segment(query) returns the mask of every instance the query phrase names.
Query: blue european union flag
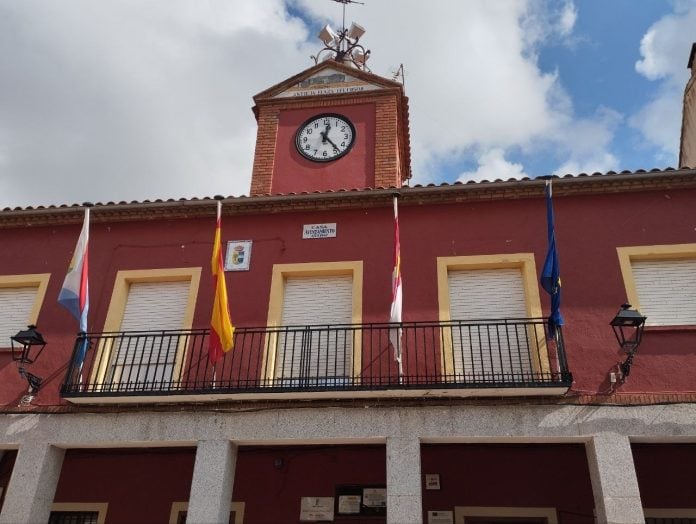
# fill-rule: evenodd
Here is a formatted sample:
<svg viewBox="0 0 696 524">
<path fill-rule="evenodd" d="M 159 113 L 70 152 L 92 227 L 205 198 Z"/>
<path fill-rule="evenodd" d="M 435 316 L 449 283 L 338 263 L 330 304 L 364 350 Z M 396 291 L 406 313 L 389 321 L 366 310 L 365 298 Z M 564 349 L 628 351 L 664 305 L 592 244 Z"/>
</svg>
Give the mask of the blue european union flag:
<svg viewBox="0 0 696 524">
<path fill-rule="evenodd" d="M 541 274 L 540 282 L 542 287 L 551 296 L 551 313 L 548 319 L 549 327 L 549 337 L 555 337 L 558 326 L 564 325 L 564 321 L 560 311 L 561 297 L 561 284 L 559 262 L 555 238 L 553 205 L 552 200 L 552 188 L 551 181 L 547 179 L 546 186 L 547 218 L 548 238 L 548 250 Z"/>
</svg>

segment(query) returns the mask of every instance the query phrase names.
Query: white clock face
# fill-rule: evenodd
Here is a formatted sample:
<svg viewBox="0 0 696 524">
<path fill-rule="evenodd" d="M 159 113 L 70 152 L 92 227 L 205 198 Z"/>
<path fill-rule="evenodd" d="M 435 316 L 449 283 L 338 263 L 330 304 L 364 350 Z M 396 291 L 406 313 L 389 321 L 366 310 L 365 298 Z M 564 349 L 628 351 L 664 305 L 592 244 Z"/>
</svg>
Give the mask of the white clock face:
<svg viewBox="0 0 696 524">
<path fill-rule="evenodd" d="M 314 117 L 304 123 L 298 130 L 296 134 L 296 146 L 299 153 L 309 160 L 320 162 L 326 162 L 335 160 L 345 155 L 351 149 L 355 140 L 355 129 L 353 125 L 346 117 L 336 114 L 322 114 Z"/>
</svg>

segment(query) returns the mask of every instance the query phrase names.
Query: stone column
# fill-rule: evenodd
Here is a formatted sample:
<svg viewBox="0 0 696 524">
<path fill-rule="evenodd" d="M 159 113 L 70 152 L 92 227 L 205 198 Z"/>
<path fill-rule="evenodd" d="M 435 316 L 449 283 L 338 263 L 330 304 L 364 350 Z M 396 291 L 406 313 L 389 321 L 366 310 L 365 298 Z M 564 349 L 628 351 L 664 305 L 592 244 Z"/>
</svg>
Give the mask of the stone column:
<svg viewBox="0 0 696 524">
<path fill-rule="evenodd" d="M 386 469 L 387 499 L 387 524 L 422 524 L 421 464 L 420 451 L 420 440 L 416 437 L 388 437 L 386 441 Z"/>
<path fill-rule="evenodd" d="M 14 524 L 48 522 L 62 466 L 65 450 L 53 446 L 44 442 L 27 442 L 20 447 L 10 480 L 0 518 L 0 524 Z"/>
<path fill-rule="evenodd" d="M 206 440 L 198 442 L 187 516 L 187 524 L 227 523 L 229 519 L 237 455 L 237 446 L 227 440 Z"/>
<path fill-rule="evenodd" d="M 587 445 L 589 467 L 595 504 L 596 515 L 598 524 L 632 524 L 645 522 L 630 442 L 628 437 L 611 433 L 603 433 L 594 437 Z"/>
</svg>

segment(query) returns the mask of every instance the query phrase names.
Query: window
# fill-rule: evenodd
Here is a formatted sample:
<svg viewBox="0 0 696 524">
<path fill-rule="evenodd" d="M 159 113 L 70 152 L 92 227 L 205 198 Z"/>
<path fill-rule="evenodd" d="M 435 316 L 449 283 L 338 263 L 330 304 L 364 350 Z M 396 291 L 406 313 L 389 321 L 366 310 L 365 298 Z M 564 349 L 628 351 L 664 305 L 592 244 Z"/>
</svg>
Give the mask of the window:
<svg viewBox="0 0 696 524">
<path fill-rule="evenodd" d="M 696 518 L 669 517 L 646 517 L 645 524 L 696 524 Z"/>
<path fill-rule="evenodd" d="M 10 338 L 30 324 L 36 324 L 49 280 L 50 274 L 29 274 L 27 275 L 14 275 L 0 276 L 0 348 L 11 347 Z"/>
<path fill-rule="evenodd" d="M 442 328 L 445 335 L 443 347 L 444 374 L 469 381 L 527 381 L 538 371 L 547 373 L 549 368 L 544 329 L 542 325 L 531 324 L 524 319 L 541 317 L 541 309 L 533 254 L 518 254 L 453 257 L 438 257 L 438 276 L 440 320 L 450 325 L 449 329 Z"/>
<path fill-rule="evenodd" d="M 48 524 L 98 524 L 98 512 L 84 511 L 52 511 L 50 515 Z"/>
<path fill-rule="evenodd" d="M 696 244 L 679 244 L 675 245 L 641 246 L 623 247 L 617 248 L 621 270 L 626 289 L 628 301 L 646 317 L 646 326 L 696 326 Z"/>
<path fill-rule="evenodd" d="M 123 331 L 139 332 L 137 336 L 117 339 L 105 337 L 101 340 L 96 361 L 100 363 L 95 369 L 99 378 L 96 382 L 128 384 L 138 384 L 157 382 L 174 383 L 184 362 L 185 339 L 176 332 L 191 327 L 200 277 L 201 268 L 180 268 L 155 270 L 119 271 L 117 277 L 105 324 L 105 332 Z M 172 333 L 163 333 L 163 330 L 172 330 Z"/>
<path fill-rule="evenodd" d="M 268 326 L 278 328 L 271 336 L 264 366 L 266 377 L 275 384 L 287 386 L 315 386 L 343 384 L 350 381 L 359 374 L 361 357 L 360 353 L 361 343 L 347 325 L 362 323 L 362 262 L 332 262 L 330 263 L 280 264 L 274 265 L 269 306 Z"/>
<path fill-rule="evenodd" d="M 108 507 L 108 503 L 53 503 L 52 510 L 49 519 L 48 524 L 104 524 Z"/>
<path fill-rule="evenodd" d="M 169 524 L 186 524 L 187 513 L 189 502 L 173 502 L 170 514 Z M 229 524 L 243 524 L 244 517 L 245 503 L 243 502 L 233 502 L 231 504 Z"/>
<path fill-rule="evenodd" d="M 504 523 L 527 524 L 557 524 L 558 520 L 555 508 L 543 507 L 539 508 L 517 507 L 469 507 L 455 506 L 455 524 L 493 524 Z"/>
<path fill-rule="evenodd" d="M 660 509 L 644 508 L 645 524 L 696 524 L 696 509 L 692 508 L 666 508 Z"/>
</svg>

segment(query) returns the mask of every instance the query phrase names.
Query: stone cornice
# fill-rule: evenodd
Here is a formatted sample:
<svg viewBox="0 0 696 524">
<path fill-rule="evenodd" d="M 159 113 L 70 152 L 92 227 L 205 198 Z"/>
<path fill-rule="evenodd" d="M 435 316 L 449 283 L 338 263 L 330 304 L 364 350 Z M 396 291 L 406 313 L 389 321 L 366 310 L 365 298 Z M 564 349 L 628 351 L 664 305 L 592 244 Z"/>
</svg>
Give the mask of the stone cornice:
<svg viewBox="0 0 696 524">
<path fill-rule="evenodd" d="M 282 213 L 289 212 L 348 209 L 389 206 L 393 193 L 399 193 L 401 206 L 447 204 L 464 202 L 487 201 L 543 197 L 545 180 L 541 179 L 449 184 L 393 188 L 387 188 L 247 197 L 228 197 L 223 200 L 224 215 Z M 696 189 L 696 169 L 646 171 L 570 176 L 554 179 L 554 197 L 635 192 L 657 190 Z M 98 203 L 92 208 L 91 219 L 95 223 L 180 219 L 215 216 L 216 199 L 211 198 L 111 203 Z M 0 229 L 34 227 L 80 223 L 83 217 L 83 207 L 78 205 L 0 210 Z"/>
</svg>

